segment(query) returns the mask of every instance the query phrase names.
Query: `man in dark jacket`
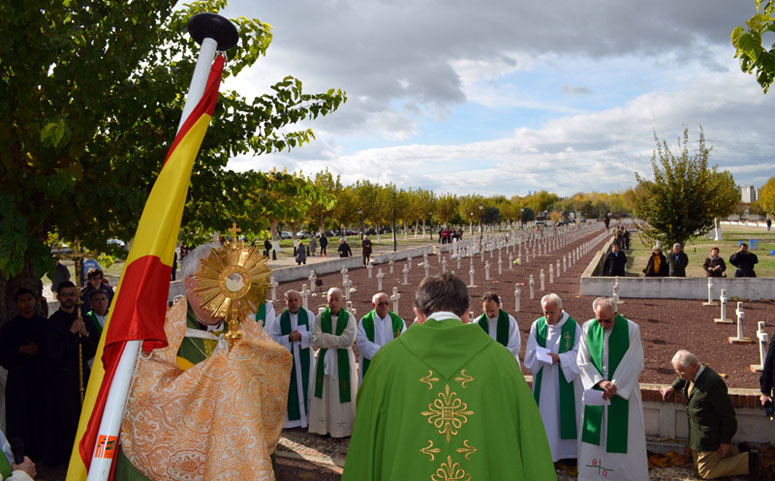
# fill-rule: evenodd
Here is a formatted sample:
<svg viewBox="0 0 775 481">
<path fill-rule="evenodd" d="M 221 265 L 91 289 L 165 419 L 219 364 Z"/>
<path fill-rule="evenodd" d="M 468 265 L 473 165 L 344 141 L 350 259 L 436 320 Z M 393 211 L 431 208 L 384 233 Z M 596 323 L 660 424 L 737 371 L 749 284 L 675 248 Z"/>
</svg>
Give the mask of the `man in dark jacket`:
<svg viewBox="0 0 775 481">
<path fill-rule="evenodd" d="M 626 274 L 627 257 L 620 249 L 619 244 L 615 243 L 611 246 L 611 251 L 608 253 L 604 262 L 603 271 L 603 276 L 617 276 L 624 277 Z"/>
<path fill-rule="evenodd" d="M 668 275 L 672 277 L 686 277 L 686 272 L 685 270 L 688 264 L 688 257 L 683 250 L 680 243 L 674 243 L 672 252 L 667 256 L 668 270 Z"/>
<path fill-rule="evenodd" d="M 741 243 L 737 252 L 730 257 L 730 263 L 736 267 L 735 277 L 756 277 L 754 270 L 754 266 L 758 261 L 756 254 L 749 252 L 747 243 Z"/>
<path fill-rule="evenodd" d="M 351 248 L 344 237 L 340 240 L 340 244 L 338 247 L 338 252 L 340 257 L 345 257 L 352 256 L 353 254 Z"/>
<path fill-rule="evenodd" d="M 726 269 L 726 265 L 722 257 L 720 257 L 719 252 L 720 252 L 718 247 L 712 247 L 710 255 L 704 262 L 703 267 L 707 277 L 723 277 Z"/>
<path fill-rule="evenodd" d="M 730 443 L 737 429 L 734 407 L 728 394 L 726 384 L 718 374 L 708 366 L 701 364 L 696 356 L 685 350 L 678 350 L 673 358 L 672 365 L 679 378 L 674 381 L 672 385 L 661 390 L 664 400 L 670 399 L 676 391 L 681 391 L 687 401 L 687 408 L 689 427 L 689 446 L 692 451 L 694 464 L 701 478 L 706 479 L 750 474 L 749 479 L 759 479 L 761 460 L 758 454 L 747 452 L 747 443 L 741 443 L 744 453 Z"/>
</svg>

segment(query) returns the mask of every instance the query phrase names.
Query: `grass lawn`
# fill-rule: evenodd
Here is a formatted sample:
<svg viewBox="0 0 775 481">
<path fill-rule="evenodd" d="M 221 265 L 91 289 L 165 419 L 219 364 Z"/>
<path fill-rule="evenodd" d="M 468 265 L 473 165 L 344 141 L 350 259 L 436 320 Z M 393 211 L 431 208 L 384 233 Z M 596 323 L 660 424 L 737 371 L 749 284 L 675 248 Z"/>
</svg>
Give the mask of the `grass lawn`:
<svg viewBox="0 0 775 481">
<path fill-rule="evenodd" d="M 735 267 L 729 263 L 729 257 L 738 249 L 738 242 L 742 240 L 748 243 L 750 239 L 759 239 L 759 249 L 750 251 L 757 255 L 759 261 L 754 268 L 758 277 L 775 277 L 775 256 L 770 256 L 770 251 L 775 249 L 775 230 L 769 232 L 763 229 L 759 229 L 743 226 L 722 226 L 723 241 L 715 241 L 704 238 L 696 239 L 685 246 L 684 250 L 690 260 L 686 270 L 688 277 L 706 277 L 702 267 L 705 259 L 709 256 L 710 250 L 714 246 L 720 248 L 720 255 L 725 261 L 727 265 L 726 273 L 728 277 L 734 277 Z M 630 245 L 631 249 L 628 253 L 628 274 L 642 276 L 642 271 L 645 267 L 652 252 L 653 244 L 637 234 L 633 234 Z M 666 256 L 673 246 L 663 246 L 663 252 Z"/>
</svg>

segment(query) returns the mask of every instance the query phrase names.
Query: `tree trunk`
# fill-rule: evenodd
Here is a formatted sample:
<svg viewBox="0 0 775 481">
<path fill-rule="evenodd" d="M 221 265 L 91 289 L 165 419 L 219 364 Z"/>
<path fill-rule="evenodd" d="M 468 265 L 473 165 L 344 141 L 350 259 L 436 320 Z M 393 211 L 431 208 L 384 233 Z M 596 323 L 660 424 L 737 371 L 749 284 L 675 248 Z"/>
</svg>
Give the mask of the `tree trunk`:
<svg viewBox="0 0 775 481">
<path fill-rule="evenodd" d="M 278 228 L 279 224 L 279 220 L 270 220 L 270 231 L 272 244 L 275 251 L 280 251 L 279 241 Z"/>
<path fill-rule="evenodd" d="M 4 325 L 7 321 L 19 314 L 15 304 L 15 294 L 19 289 L 24 288 L 30 289 L 38 299 L 42 299 L 42 293 L 43 285 L 42 281 L 35 276 L 29 262 L 25 262 L 25 265 L 21 273 L 15 277 L 7 280 L 4 273 L 0 270 L 0 326 Z M 36 313 L 44 317 L 48 317 L 48 311 L 47 304 L 43 301 L 38 303 Z"/>
</svg>

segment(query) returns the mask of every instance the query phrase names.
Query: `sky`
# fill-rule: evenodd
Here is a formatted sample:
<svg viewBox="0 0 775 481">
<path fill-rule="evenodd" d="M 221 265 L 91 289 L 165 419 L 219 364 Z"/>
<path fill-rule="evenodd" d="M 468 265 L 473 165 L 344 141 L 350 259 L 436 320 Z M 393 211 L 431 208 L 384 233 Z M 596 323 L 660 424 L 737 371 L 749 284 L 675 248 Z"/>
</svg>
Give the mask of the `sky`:
<svg viewBox="0 0 775 481">
<path fill-rule="evenodd" d="M 608 0 L 538 2 L 485 0 L 295 0 L 277 1 L 231 0 L 223 15 L 256 18 L 272 25 L 274 38 L 266 56 L 223 85 L 251 98 L 269 91 L 269 86 L 290 74 L 302 80 L 305 91 L 313 93 L 335 88 L 346 90 L 348 101 L 332 114 L 295 127 L 314 129 L 316 141 L 290 152 L 232 158 L 228 167 L 237 171 L 285 169 L 310 175 L 327 168 L 347 185 L 360 180 L 433 190 L 438 194 L 524 195 L 542 189 L 565 196 L 580 192 L 622 191 L 636 184 L 635 172 L 650 178 L 655 134 L 676 152 L 684 129 L 688 128 L 690 153 L 696 150 L 701 127 L 712 150 L 710 164 L 731 172 L 738 184 L 761 187 L 775 172 L 775 93 L 764 94 L 754 77 L 741 71 L 729 38 L 732 30 L 754 14 L 754 0 L 653 0 L 645 3 Z"/>
</svg>

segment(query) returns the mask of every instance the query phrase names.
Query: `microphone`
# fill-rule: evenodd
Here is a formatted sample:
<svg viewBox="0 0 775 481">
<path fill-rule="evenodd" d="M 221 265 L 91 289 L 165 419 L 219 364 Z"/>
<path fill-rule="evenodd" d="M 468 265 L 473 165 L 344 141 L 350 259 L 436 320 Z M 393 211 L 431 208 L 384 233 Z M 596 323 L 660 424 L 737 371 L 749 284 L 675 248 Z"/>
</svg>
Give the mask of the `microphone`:
<svg viewBox="0 0 775 481">
<path fill-rule="evenodd" d="M 24 460 L 24 444 L 21 438 L 16 437 L 11 440 L 10 443 L 13 455 L 15 464 L 21 464 Z"/>
</svg>

